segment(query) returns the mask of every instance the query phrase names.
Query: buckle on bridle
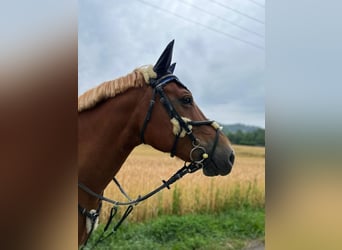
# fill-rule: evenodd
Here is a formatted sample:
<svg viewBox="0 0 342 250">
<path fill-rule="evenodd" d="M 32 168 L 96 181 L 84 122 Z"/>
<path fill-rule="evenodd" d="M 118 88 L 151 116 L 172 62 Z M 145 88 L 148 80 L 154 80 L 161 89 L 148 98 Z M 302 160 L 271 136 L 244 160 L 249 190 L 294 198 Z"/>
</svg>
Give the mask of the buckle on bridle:
<svg viewBox="0 0 342 250">
<path fill-rule="evenodd" d="M 191 162 L 187 167 L 185 164 L 186 170 L 187 168 L 187 173 L 193 173 L 202 168 L 203 168 L 204 164 L 201 162 Z"/>
</svg>

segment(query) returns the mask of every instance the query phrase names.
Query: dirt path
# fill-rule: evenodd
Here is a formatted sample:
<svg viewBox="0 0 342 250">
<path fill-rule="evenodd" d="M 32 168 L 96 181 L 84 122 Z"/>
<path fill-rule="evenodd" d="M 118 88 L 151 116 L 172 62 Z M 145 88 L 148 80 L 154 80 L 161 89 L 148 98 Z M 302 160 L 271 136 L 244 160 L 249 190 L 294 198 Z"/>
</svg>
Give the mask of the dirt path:
<svg viewBox="0 0 342 250">
<path fill-rule="evenodd" d="M 252 240 L 254 241 L 249 242 L 245 248 L 242 250 L 265 250 L 265 246 L 263 242 L 256 240 Z"/>
</svg>

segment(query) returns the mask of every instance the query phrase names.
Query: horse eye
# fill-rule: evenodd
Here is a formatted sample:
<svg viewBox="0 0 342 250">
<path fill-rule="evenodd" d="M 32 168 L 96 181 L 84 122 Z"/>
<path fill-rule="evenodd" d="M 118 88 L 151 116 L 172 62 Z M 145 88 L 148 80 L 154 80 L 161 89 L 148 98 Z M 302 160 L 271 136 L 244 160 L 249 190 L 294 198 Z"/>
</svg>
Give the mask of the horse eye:
<svg viewBox="0 0 342 250">
<path fill-rule="evenodd" d="M 185 97 L 181 99 L 182 103 L 185 104 L 192 104 L 193 103 L 193 99 L 190 97 Z"/>
</svg>

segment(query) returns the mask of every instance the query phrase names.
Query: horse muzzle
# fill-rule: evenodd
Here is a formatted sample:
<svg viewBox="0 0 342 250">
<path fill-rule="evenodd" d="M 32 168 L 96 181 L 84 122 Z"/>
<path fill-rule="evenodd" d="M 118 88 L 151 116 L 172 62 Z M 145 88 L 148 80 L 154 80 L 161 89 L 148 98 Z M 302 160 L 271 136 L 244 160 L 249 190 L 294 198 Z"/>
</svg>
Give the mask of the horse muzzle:
<svg viewBox="0 0 342 250">
<path fill-rule="evenodd" d="M 204 163 L 203 170 L 204 175 L 209 176 L 216 176 L 220 175 L 223 176 L 228 175 L 231 171 L 234 163 L 235 157 L 234 151 L 230 149 L 222 149 L 218 147 L 213 157 L 208 158 Z"/>
</svg>

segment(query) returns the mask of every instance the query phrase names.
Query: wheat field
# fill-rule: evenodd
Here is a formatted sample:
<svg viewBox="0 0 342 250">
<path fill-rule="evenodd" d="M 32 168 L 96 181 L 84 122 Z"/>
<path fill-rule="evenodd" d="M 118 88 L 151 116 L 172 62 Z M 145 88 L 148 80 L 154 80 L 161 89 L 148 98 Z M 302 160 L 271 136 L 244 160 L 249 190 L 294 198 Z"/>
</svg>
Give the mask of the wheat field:
<svg viewBox="0 0 342 250">
<path fill-rule="evenodd" d="M 204 176 L 201 170 L 185 176 L 171 186 L 171 190 L 165 189 L 147 200 L 142 202 L 135 207 L 129 218 L 132 221 L 143 221 L 157 216 L 163 214 L 181 214 L 208 212 L 219 212 L 230 207 L 248 204 L 254 206 L 264 206 L 265 188 L 265 148 L 233 145 L 236 155 L 235 163 L 231 173 L 227 176 L 209 177 Z M 142 145 L 135 148 L 122 167 L 116 177 L 124 189 L 132 199 L 134 199 L 151 191 L 162 184 L 162 180 L 166 180 L 184 165 L 182 160 L 174 158 L 170 158 L 169 154 L 163 153 L 155 150 L 151 147 L 146 145 Z M 127 201 L 120 192 L 115 184 L 111 183 L 105 190 L 105 196 L 116 200 Z M 100 219 L 101 222 L 105 222 L 109 214 L 111 205 L 105 202 L 103 208 Z M 126 208 L 120 208 L 122 214 Z"/>
</svg>

